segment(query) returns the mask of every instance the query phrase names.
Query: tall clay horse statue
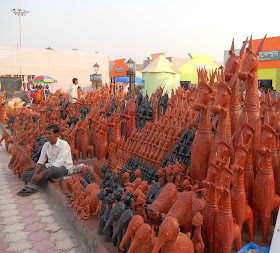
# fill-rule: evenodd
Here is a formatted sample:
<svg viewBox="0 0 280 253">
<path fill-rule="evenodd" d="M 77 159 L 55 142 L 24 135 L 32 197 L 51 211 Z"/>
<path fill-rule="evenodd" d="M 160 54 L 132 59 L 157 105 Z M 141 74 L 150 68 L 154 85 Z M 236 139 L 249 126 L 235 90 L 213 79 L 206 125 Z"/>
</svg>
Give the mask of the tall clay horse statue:
<svg viewBox="0 0 280 253">
<path fill-rule="evenodd" d="M 246 222 L 248 235 L 249 235 L 249 241 L 253 241 L 253 212 L 246 199 L 246 195 L 244 179 L 244 170 L 245 162 L 249 154 L 248 146 L 250 149 L 252 137 L 245 147 L 242 134 L 241 133 L 240 143 L 235 154 L 234 162 L 232 166 L 233 176 L 231 192 L 231 204 L 232 208 L 233 216 L 236 220 L 236 223 L 239 227 L 241 232 L 244 223 Z"/>
<path fill-rule="evenodd" d="M 232 91 L 230 99 L 230 113 L 231 131 L 232 135 L 234 134 L 237 129 L 237 127 L 239 119 L 239 106 L 240 102 L 239 89 L 239 78 L 237 77 L 232 85 L 230 85 L 231 91 Z M 248 38 L 246 38 L 240 51 L 239 56 L 235 54 L 234 40 L 233 38 L 231 49 L 229 52 L 229 57 L 225 64 L 225 80 L 228 82 L 232 79 L 235 72 L 240 70 L 239 69 L 241 64 L 241 60 L 248 40 Z"/>
<path fill-rule="evenodd" d="M 260 144 L 260 120 L 259 122 L 260 116 L 260 111 L 258 87 L 258 79 L 257 75 L 259 59 L 259 54 L 265 42 L 266 36 L 259 45 L 256 52 L 252 52 L 252 36 L 251 36 L 248 48 L 246 50 L 246 55 L 242 63 L 242 68 L 239 74 L 239 79 L 245 82 L 244 86 L 246 90 L 246 95 L 244 100 L 243 97 L 243 93 L 241 98 L 244 102 L 244 107 L 239 120 L 237 132 L 236 136 L 236 142 L 239 138 L 242 127 L 244 120 L 244 114 L 247 113 L 248 115 L 249 125 L 256 126 L 256 130 L 254 134 L 252 146 L 253 158 L 253 164 L 256 165 L 257 155 L 256 151 Z"/>
<path fill-rule="evenodd" d="M 212 131 L 210 119 L 209 102 L 210 104 L 210 96 L 212 92 L 212 89 L 206 82 L 207 71 L 199 70 L 198 73 L 199 80 L 198 89 L 198 93 L 197 98 L 193 105 L 193 108 L 195 111 L 199 111 L 200 118 L 199 123 L 198 130 L 196 131 L 192 146 L 191 159 L 190 175 L 193 180 L 203 181 L 206 178 L 210 152 L 211 147 L 213 139 L 212 135 Z"/>
<path fill-rule="evenodd" d="M 215 220 L 214 231 L 214 253 L 220 253 L 221 248 L 223 253 L 231 253 L 232 245 L 235 240 L 235 247 L 237 251 L 241 249 L 241 231 L 239 227 L 235 222 L 232 212 L 231 203 L 230 186 L 233 173 L 229 168 L 230 157 L 227 162 L 227 165 L 223 166 L 223 170 L 220 175 L 220 182 L 221 186 L 220 190 L 222 191 L 221 196 L 221 200 L 219 210 Z"/>
<path fill-rule="evenodd" d="M 210 251 L 210 253 L 214 253 L 214 226 L 215 220 L 219 210 L 218 203 L 217 191 L 216 186 L 220 168 L 216 164 L 216 159 L 215 159 L 211 161 L 210 160 L 209 167 L 207 177 L 208 177 L 208 181 L 204 180 L 203 183 L 207 189 L 206 193 L 204 197 L 206 201 L 205 207 L 202 211 L 203 219 L 203 226 L 202 226 L 204 233 L 204 238 L 207 237 L 209 245 Z"/>
<path fill-rule="evenodd" d="M 232 92 L 230 87 L 234 85 L 236 78 L 237 80 L 238 68 L 234 74 L 229 83 L 229 85 L 226 84 L 224 74 L 222 70 L 221 79 L 217 86 L 217 91 L 214 103 L 211 108 L 211 112 L 218 115 L 214 121 L 213 127 L 217 126 L 216 125 L 216 119 L 220 118 L 219 119 L 217 130 L 211 149 L 210 156 L 209 160 L 211 161 L 218 150 L 219 144 L 221 141 L 225 141 L 230 146 L 231 150 L 231 158 L 233 158 L 233 150 L 231 130 L 230 115 L 230 100 Z"/>
<path fill-rule="evenodd" d="M 257 151 L 258 151 L 258 158 L 257 165 L 258 171 L 255 179 L 255 183 L 253 189 L 253 200 L 254 222 L 254 232 L 256 231 L 259 220 L 261 218 L 263 238 L 263 242 L 266 243 L 270 226 L 270 222 L 271 216 L 272 211 L 280 206 L 280 197 L 276 193 L 275 188 L 275 184 L 272 165 L 272 156 L 271 151 L 273 139 L 275 138 L 276 134 L 275 130 L 270 126 L 268 124 L 269 120 L 261 127 L 261 144 Z"/>
<path fill-rule="evenodd" d="M 246 159 L 244 167 L 244 179 L 246 195 L 246 198 L 249 205 L 252 206 L 252 196 L 254 181 L 254 172 L 252 154 L 252 137 L 255 131 L 255 130 L 248 122 L 247 112 L 246 114 L 245 112 L 244 119 L 244 125 L 243 123 L 242 128 L 241 135 L 243 140 L 243 144 L 245 145 L 249 152 Z"/>
</svg>

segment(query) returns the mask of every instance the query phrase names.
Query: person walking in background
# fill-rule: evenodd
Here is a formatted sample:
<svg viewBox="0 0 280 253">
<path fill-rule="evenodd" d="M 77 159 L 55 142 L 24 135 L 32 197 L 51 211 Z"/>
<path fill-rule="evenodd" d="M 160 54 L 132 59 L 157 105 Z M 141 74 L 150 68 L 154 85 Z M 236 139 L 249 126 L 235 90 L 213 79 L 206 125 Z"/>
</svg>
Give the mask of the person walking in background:
<svg viewBox="0 0 280 253">
<path fill-rule="evenodd" d="M 31 93 L 30 96 L 31 100 L 30 101 L 32 105 L 35 101 L 35 89 L 31 89 Z"/>
<path fill-rule="evenodd" d="M 43 98 L 43 92 L 41 88 L 41 86 L 40 84 L 37 88 L 36 93 L 36 105 L 39 105 L 41 102 Z"/>
<path fill-rule="evenodd" d="M 72 103 L 76 103 L 76 102 L 78 98 L 78 88 L 77 83 L 78 85 L 78 80 L 77 78 L 73 78 L 72 83 L 73 81 L 73 83 L 70 88 L 70 95 L 69 93 L 70 97 L 69 102 Z"/>
<path fill-rule="evenodd" d="M 31 101 L 31 91 L 29 87 L 28 86 L 28 91 L 26 93 L 28 100 L 29 101 Z"/>
</svg>

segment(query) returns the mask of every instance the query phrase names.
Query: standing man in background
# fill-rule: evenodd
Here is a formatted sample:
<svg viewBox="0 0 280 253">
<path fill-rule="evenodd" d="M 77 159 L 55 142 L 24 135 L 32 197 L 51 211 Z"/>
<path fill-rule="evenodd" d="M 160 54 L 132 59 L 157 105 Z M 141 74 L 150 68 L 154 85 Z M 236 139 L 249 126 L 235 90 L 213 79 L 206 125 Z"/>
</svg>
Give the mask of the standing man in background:
<svg viewBox="0 0 280 253">
<path fill-rule="evenodd" d="M 73 81 L 73 83 L 70 88 L 70 92 L 69 96 L 70 94 L 69 102 L 72 103 L 76 103 L 76 102 L 78 98 L 78 80 L 77 78 L 73 78 L 72 83 Z"/>
</svg>

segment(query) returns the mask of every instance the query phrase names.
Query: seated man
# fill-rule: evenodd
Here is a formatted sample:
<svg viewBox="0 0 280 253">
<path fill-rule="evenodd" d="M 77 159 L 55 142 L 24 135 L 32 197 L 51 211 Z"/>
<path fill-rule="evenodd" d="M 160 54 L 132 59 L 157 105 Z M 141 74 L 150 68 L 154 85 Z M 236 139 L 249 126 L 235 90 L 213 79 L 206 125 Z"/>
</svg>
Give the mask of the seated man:
<svg viewBox="0 0 280 253">
<path fill-rule="evenodd" d="M 34 169 L 30 171 L 25 172 L 22 177 L 25 182 L 30 182 L 33 184 L 40 186 L 47 186 L 48 180 L 51 180 L 55 178 L 59 178 L 68 174 L 68 170 L 73 166 L 73 164 L 70 145 L 65 141 L 58 138 L 59 127 L 56 125 L 52 125 L 46 128 L 47 142 L 43 146 L 41 152 L 40 157 Z M 21 191 L 28 193 L 20 195 L 30 195 L 32 190 L 32 188 L 26 187 Z"/>
</svg>

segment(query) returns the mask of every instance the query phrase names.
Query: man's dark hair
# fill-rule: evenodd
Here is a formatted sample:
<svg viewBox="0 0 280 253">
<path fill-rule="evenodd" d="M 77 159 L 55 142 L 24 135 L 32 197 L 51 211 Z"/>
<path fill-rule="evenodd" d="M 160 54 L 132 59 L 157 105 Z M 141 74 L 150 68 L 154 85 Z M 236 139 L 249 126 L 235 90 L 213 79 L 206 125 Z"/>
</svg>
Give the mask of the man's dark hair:
<svg viewBox="0 0 280 253">
<path fill-rule="evenodd" d="M 46 126 L 46 130 L 51 130 L 52 129 L 54 134 L 58 133 L 60 129 L 59 128 L 57 125 L 51 125 L 47 127 Z"/>
<path fill-rule="evenodd" d="M 73 78 L 72 80 L 73 84 L 78 80 L 77 78 Z"/>
</svg>

